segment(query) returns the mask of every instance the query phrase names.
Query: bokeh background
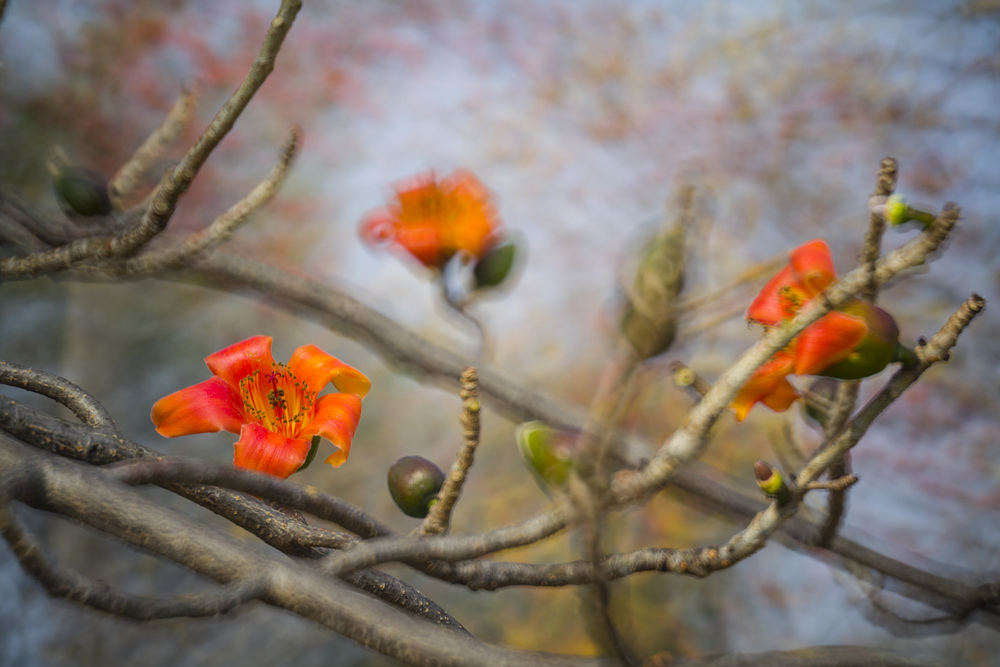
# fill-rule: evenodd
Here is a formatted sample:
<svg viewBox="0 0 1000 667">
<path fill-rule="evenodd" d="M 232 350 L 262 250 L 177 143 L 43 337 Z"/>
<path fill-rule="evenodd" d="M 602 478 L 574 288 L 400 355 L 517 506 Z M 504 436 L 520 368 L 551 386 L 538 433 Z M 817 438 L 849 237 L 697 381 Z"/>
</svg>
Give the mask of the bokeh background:
<svg viewBox="0 0 1000 667">
<path fill-rule="evenodd" d="M 272 75 L 181 202 L 171 233 L 200 230 L 266 175 L 291 124 L 304 128 L 303 150 L 282 193 L 224 248 L 336 284 L 427 337 L 473 355 L 473 332 L 441 307 L 437 289 L 414 267 L 360 245 L 356 228 L 364 213 L 383 204 L 395 182 L 428 170 L 472 169 L 495 194 L 501 217 L 530 249 L 515 287 L 476 306 L 496 342 L 494 361 L 509 374 L 584 407 L 612 353 L 619 285 L 633 253 L 656 227 L 678 183 L 697 184 L 712 215 L 693 237 L 688 294 L 704 294 L 811 237 L 826 237 L 842 271 L 853 267 L 868 219 L 867 204 L 880 158 L 893 154 L 900 162 L 900 191 L 932 211 L 951 200 L 963 206 L 962 223 L 940 258 L 880 296 L 910 343 L 933 332 L 973 290 L 991 302 L 952 355 L 893 405 L 853 453 L 862 482 L 851 491 L 845 533 L 904 560 L 976 582 L 997 579 L 1000 527 L 998 280 L 1000 4 L 993 0 L 803 3 L 787 1 L 719 2 L 457 0 L 306 2 Z M 384 471 L 399 456 L 418 453 L 447 467 L 460 442 L 457 395 L 396 373 L 360 344 L 241 296 L 159 281 L 98 285 L 40 279 L 0 286 L 0 358 L 62 374 L 100 397 L 129 437 L 170 454 L 230 461 L 232 437 L 222 434 L 166 440 L 156 435 L 147 416 L 155 399 L 207 377 L 202 357 L 255 333 L 274 335 L 277 359 L 312 341 L 367 373 L 374 381 L 349 463 L 337 471 L 317 464 L 296 477 L 358 504 L 402 531 L 414 524 L 390 503 Z M 179 158 L 238 84 L 254 57 L 278 2 L 97 0 L 9 4 L 0 24 L 0 180 L 58 214 L 42 158 L 57 143 L 76 161 L 111 175 L 162 118 L 183 85 L 197 81 L 202 95 L 183 142 L 157 168 Z M 627 638 L 640 653 L 759 651 L 823 644 L 867 644 L 956 664 L 986 665 L 1000 647 L 1000 635 L 986 625 L 890 624 L 885 607 L 904 618 L 929 619 L 937 612 L 889 595 L 872 604 L 856 581 L 819 559 L 773 545 L 744 563 L 702 581 L 646 573 L 615 584 L 616 610 Z M 223 619 L 135 624 L 51 599 L 0 549 L 0 664 L 380 665 L 390 663 L 291 615 L 261 607 Z M 576 590 L 512 590 L 473 594 L 391 567 L 434 598 L 481 638 L 558 653 L 595 651 L 578 613 L 585 601 Z M 762 279 L 733 300 L 702 299 L 664 361 L 647 364 L 627 426 L 640 438 L 657 444 L 679 423 L 690 400 L 671 386 L 665 362 L 681 358 L 711 380 L 758 335 L 739 316 Z M 549 503 L 522 468 L 511 436 L 516 425 L 486 404 L 484 443 L 454 521 L 459 532 L 494 528 L 540 511 Z M 199 578 L 62 521 L 22 512 L 63 563 L 145 594 L 191 589 Z M 614 520 L 614 549 L 702 544 L 725 540 L 735 527 L 667 492 Z M 723 418 L 705 460 L 746 481 L 754 459 L 773 458 L 772 443 L 788 428 L 807 446 L 818 440 L 793 412 L 781 417 L 759 407 L 743 425 Z M 500 558 L 550 561 L 578 557 L 575 538 L 566 536 Z M 887 235 L 889 249 L 911 238 L 911 230 Z M 883 376 L 865 382 L 865 397 L 883 383 Z"/>
</svg>

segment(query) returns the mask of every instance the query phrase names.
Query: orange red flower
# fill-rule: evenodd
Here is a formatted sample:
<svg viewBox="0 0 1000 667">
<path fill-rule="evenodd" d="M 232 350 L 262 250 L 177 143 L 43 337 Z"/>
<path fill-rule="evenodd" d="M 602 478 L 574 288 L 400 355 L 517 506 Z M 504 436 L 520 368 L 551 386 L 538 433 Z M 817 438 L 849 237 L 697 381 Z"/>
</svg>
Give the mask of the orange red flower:
<svg viewBox="0 0 1000 667">
<path fill-rule="evenodd" d="M 499 238 L 501 225 L 491 200 L 490 193 L 472 173 L 466 170 L 459 169 L 439 181 L 433 173 L 419 176 L 397 188 L 395 199 L 387 206 L 371 213 L 363 220 L 359 231 L 363 240 L 372 245 L 390 244 L 414 257 L 424 266 L 433 270 L 440 270 L 456 254 L 463 253 L 474 259 L 480 259 L 492 248 Z"/>
<path fill-rule="evenodd" d="M 732 404 L 738 421 L 743 420 L 754 405 L 760 401 L 775 411 L 785 411 L 800 395 L 788 379 L 789 375 L 819 375 L 841 379 L 858 379 L 875 374 L 898 357 L 898 327 L 890 314 L 875 305 L 855 299 L 836 311 L 828 313 L 801 332 L 790 344 L 757 370 L 737 394 Z M 789 255 L 789 264 L 768 282 L 747 310 L 747 321 L 772 327 L 790 319 L 807 303 L 836 281 L 836 273 L 828 245 L 820 238 L 793 249 Z"/>
<path fill-rule="evenodd" d="M 255 336 L 206 357 L 205 362 L 214 377 L 156 401 L 150 414 L 158 432 L 168 437 L 224 430 L 241 436 L 235 444 L 234 465 L 286 478 L 302 466 L 309 452 L 313 435 L 330 440 L 337 450 L 325 460 L 336 468 L 348 459 L 352 439 L 360 419 L 362 399 L 370 389 L 370 380 L 360 372 L 312 344 L 297 348 L 287 364 L 275 362 L 271 353 L 272 337 Z M 331 382 L 339 393 L 318 395 Z"/>
</svg>

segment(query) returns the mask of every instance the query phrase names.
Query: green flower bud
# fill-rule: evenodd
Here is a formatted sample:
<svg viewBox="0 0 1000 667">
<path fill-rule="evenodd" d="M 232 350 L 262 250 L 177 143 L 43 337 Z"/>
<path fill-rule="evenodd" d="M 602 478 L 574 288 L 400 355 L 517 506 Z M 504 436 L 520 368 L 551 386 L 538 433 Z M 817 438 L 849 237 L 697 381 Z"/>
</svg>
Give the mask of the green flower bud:
<svg viewBox="0 0 1000 667">
<path fill-rule="evenodd" d="M 893 194 L 886 198 L 883 205 L 882 214 L 887 223 L 893 226 L 898 226 L 912 220 L 918 221 L 925 227 L 929 226 L 934 222 L 935 216 L 929 213 L 912 208 L 908 205 L 905 196 L 898 194 Z"/>
<path fill-rule="evenodd" d="M 754 465 L 754 471 L 758 487 L 767 495 L 776 499 L 779 504 L 783 504 L 789 501 L 791 496 L 790 491 L 780 471 L 765 461 L 757 461 Z"/>
<path fill-rule="evenodd" d="M 548 493 L 553 489 L 560 489 L 565 486 L 574 468 L 573 457 L 573 449 L 576 439 L 573 435 L 553 429 L 538 421 L 521 423 L 515 430 L 515 437 L 521 455 L 528 469 L 542 490 Z"/>
<path fill-rule="evenodd" d="M 403 456 L 388 469 L 388 485 L 391 496 L 399 508 L 409 516 L 417 518 L 426 517 L 432 504 L 436 502 L 438 494 L 445 480 L 445 474 L 436 464 L 420 456 Z"/>
<path fill-rule="evenodd" d="M 906 214 L 908 207 L 904 196 L 898 194 L 894 194 L 888 197 L 884 205 L 885 206 L 883 215 L 885 219 L 890 225 L 897 226 L 909 220 Z"/>
<path fill-rule="evenodd" d="M 676 337 L 677 327 L 675 302 L 684 287 L 685 259 L 685 229 L 679 224 L 673 228 L 656 236 L 648 245 L 637 269 L 632 285 L 627 294 L 628 299 L 620 324 L 622 332 L 641 358 L 646 359 L 662 354 L 670 347 Z"/>
<path fill-rule="evenodd" d="M 55 175 L 53 183 L 56 196 L 63 211 L 71 220 L 109 215 L 112 211 L 112 205 L 108 192 L 106 179 L 96 171 L 76 166 L 62 166 Z"/>
<path fill-rule="evenodd" d="M 489 288 L 500 285 L 509 275 L 514 266 L 518 251 L 517 247 L 512 241 L 504 241 L 492 247 L 476 262 L 473 270 L 475 289 Z"/>
</svg>

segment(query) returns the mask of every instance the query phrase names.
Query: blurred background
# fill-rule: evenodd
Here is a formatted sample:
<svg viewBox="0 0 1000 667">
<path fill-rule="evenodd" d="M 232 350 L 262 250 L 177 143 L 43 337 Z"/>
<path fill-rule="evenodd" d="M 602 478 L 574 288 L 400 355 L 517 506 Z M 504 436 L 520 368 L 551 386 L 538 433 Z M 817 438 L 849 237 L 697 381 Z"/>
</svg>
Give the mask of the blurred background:
<svg viewBox="0 0 1000 667">
<path fill-rule="evenodd" d="M 503 222 L 529 249 L 517 284 L 475 308 L 497 343 L 493 361 L 509 375 L 584 407 L 612 353 L 621 280 L 637 247 L 656 229 L 679 182 L 697 185 L 712 216 L 692 237 L 688 294 L 704 294 L 809 239 L 826 237 L 842 272 L 854 267 L 868 219 L 867 204 L 881 157 L 892 154 L 900 163 L 899 191 L 929 211 L 955 200 L 963 218 L 942 257 L 879 297 L 900 324 L 904 343 L 932 334 L 973 290 L 991 305 L 963 336 L 950 362 L 935 367 L 879 420 L 852 455 L 861 483 L 851 490 L 844 534 L 903 560 L 975 582 L 997 580 L 1000 543 L 1000 348 L 996 302 L 999 271 L 1000 4 L 993 0 L 811 3 L 586 0 L 545 3 L 477 0 L 329 2 L 307 2 L 278 58 L 276 70 L 182 200 L 170 230 L 177 235 L 204 228 L 267 174 L 292 123 L 304 128 L 303 149 L 283 192 L 224 249 L 333 283 L 430 339 L 473 355 L 474 331 L 443 309 L 437 288 L 417 269 L 359 243 L 357 223 L 392 194 L 392 184 L 427 170 L 471 169 L 493 192 Z M 224 433 L 167 440 L 156 435 L 147 415 L 155 399 L 208 377 L 204 356 L 253 334 L 272 334 L 276 359 L 313 342 L 368 374 L 373 383 L 349 462 L 337 471 L 318 464 L 293 478 L 343 497 L 403 531 L 416 524 L 393 506 L 384 473 L 399 456 L 418 453 L 447 468 L 461 441 L 458 395 L 398 374 L 360 344 L 241 296 L 154 280 L 99 286 L 41 279 L 0 286 L 0 358 L 61 374 L 101 398 L 127 436 L 166 453 L 230 462 L 234 437 Z M 62 145 L 73 161 L 111 175 L 161 120 L 184 85 L 197 82 L 203 92 L 184 139 L 158 168 L 180 158 L 245 75 L 279 3 L 229 0 L 96 0 L 92 2 L 9 3 L 0 26 L 0 182 L 59 214 L 42 158 L 50 145 Z M 927 620 L 938 612 L 887 594 L 873 604 L 855 580 L 817 559 L 772 544 L 749 560 L 702 581 L 656 573 L 615 583 L 616 612 L 626 638 L 641 655 L 664 649 L 681 654 L 787 649 L 818 644 L 866 644 L 957 664 L 986 665 L 1000 648 L 1000 635 L 983 625 L 899 624 L 890 615 Z M 137 624 L 50 599 L 0 548 L 0 664 L 390 665 L 298 617 L 259 606 L 231 618 Z M 691 400 L 671 385 L 666 362 L 680 358 L 711 380 L 760 335 L 742 322 L 742 310 L 765 280 L 760 277 L 733 300 L 703 299 L 662 361 L 647 363 L 627 425 L 639 438 L 658 444 L 680 421 Z M 514 589 L 475 594 L 389 567 L 436 600 L 480 638 L 540 651 L 594 652 L 578 612 L 583 600 L 578 591 Z M 495 528 L 544 510 L 549 501 L 525 472 L 515 449 L 512 423 L 485 403 L 483 444 L 454 520 L 457 532 Z M 199 578 L 62 521 L 20 510 L 61 562 L 138 593 L 195 589 Z M 726 540 L 736 528 L 668 491 L 614 521 L 613 549 L 706 544 Z M 758 407 L 742 425 L 725 416 L 704 459 L 752 486 L 751 466 L 787 427 L 808 447 L 819 442 L 794 411 L 780 416 Z M 578 558 L 579 543 L 566 535 L 536 547 L 498 555 L 502 559 L 548 561 Z M 917 232 L 889 231 L 885 247 L 898 247 Z M 864 382 L 863 397 L 877 391 L 889 373 Z"/>
</svg>

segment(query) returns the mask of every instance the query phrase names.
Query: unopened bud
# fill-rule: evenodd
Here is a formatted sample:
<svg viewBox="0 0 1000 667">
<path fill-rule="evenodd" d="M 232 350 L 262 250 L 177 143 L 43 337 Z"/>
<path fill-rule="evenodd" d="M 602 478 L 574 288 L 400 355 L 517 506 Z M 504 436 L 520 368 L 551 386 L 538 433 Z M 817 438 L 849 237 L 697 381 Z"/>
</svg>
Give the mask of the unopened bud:
<svg viewBox="0 0 1000 667">
<path fill-rule="evenodd" d="M 873 212 L 881 214 L 888 224 L 896 227 L 912 220 L 920 222 L 925 228 L 931 225 L 935 219 L 934 215 L 909 206 L 905 197 L 900 194 L 893 194 L 887 197 L 874 197 L 870 206 Z"/>
<path fill-rule="evenodd" d="M 409 516 L 417 518 L 426 517 L 431 506 L 436 500 L 445 479 L 445 474 L 436 464 L 420 456 L 403 456 L 388 469 L 388 485 L 391 496 L 401 510 Z"/>
<path fill-rule="evenodd" d="M 758 487 L 767 495 L 774 498 L 780 504 L 786 503 L 790 498 L 790 492 L 786 483 L 780 471 L 765 461 L 757 461 L 754 465 L 754 472 L 757 482 Z"/>
<path fill-rule="evenodd" d="M 553 489 L 560 489 L 565 486 L 574 468 L 573 451 L 576 440 L 574 435 L 553 429 L 538 421 L 521 423 L 515 430 L 515 438 L 522 458 L 527 468 L 543 491 L 548 493 Z"/>
<path fill-rule="evenodd" d="M 92 170 L 75 166 L 63 166 L 58 171 L 53 180 L 54 190 L 60 205 L 66 215 L 72 219 L 86 218 L 109 215 L 112 211 L 112 205 L 108 192 L 106 179 L 100 174 Z"/>
<path fill-rule="evenodd" d="M 638 266 L 632 285 L 627 294 L 628 299 L 620 324 L 622 332 L 642 359 L 654 357 L 666 351 L 675 340 L 677 328 L 675 303 L 683 288 L 685 268 L 685 229 L 678 223 L 673 229 L 658 235 L 650 241 Z"/>
</svg>

